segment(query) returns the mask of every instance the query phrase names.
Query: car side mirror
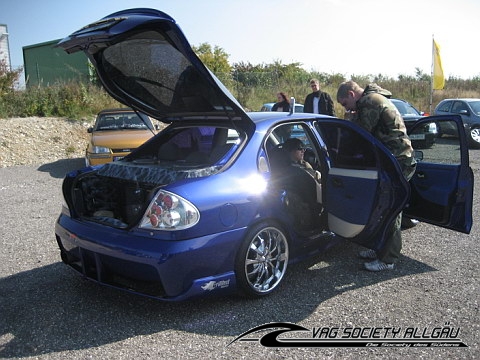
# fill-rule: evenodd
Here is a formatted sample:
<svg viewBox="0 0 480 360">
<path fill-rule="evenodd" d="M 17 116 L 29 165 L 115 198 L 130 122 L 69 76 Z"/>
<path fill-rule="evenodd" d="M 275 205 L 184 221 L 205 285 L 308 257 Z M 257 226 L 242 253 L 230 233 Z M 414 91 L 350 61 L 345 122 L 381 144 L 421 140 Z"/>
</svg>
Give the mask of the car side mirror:
<svg viewBox="0 0 480 360">
<path fill-rule="evenodd" d="M 416 161 L 422 161 L 424 157 L 423 152 L 423 151 L 418 150 L 414 150 L 414 157 Z"/>
<path fill-rule="evenodd" d="M 93 127 L 89 127 L 88 129 L 87 127 L 87 133 L 92 133 L 93 131 Z"/>
<path fill-rule="evenodd" d="M 460 109 L 459 114 L 464 115 L 470 115 L 468 110 L 461 110 Z"/>
</svg>

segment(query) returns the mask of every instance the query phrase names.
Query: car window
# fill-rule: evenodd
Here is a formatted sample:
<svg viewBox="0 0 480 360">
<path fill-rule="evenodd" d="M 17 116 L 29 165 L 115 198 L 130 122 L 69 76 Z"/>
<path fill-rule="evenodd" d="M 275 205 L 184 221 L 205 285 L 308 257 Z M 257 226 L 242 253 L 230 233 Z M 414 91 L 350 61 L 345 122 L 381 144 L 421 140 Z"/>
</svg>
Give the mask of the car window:
<svg viewBox="0 0 480 360">
<path fill-rule="evenodd" d="M 147 125 L 137 114 L 133 113 L 121 113 L 117 114 L 111 113 L 113 114 L 100 114 L 96 122 L 95 131 L 110 130 L 133 129 L 144 130 L 148 130 L 150 126 Z"/>
<path fill-rule="evenodd" d="M 451 112 L 457 114 L 464 110 L 468 110 L 467 105 L 461 101 L 455 101 L 452 107 L 452 108 Z"/>
<path fill-rule="evenodd" d="M 409 104 L 404 104 L 404 113 L 401 114 L 404 115 L 420 115 L 418 111 L 412 106 Z"/>
<path fill-rule="evenodd" d="M 306 147 L 311 147 L 312 143 L 309 136 L 304 124 L 284 124 L 275 128 L 272 134 L 276 140 L 274 145 L 285 142 L 288 138 L 298 138 L 303 142 Z"/>
<path fill-rule="evenodd" d="M 374 146 L 358 133 L 352 129 L 347 127 L 341 127 L 337 125 L 333 126 L 325 126 L 324 124 L 320 127 L 317 121 L 316 127 L 326 144 L 329 151 L 328 153 L 332 166 L 337 168 L 374 169 L 376 168 L 376 159 Z"/>
<path fill-rule="evenodd" d="M 190 112 L 194 113 L 219 110 L 224 111 L 225 105 L 218 93 L 210 85 L 208 81 L 181 51 L 169 41 L 170 33 L 165 33 L 162 27 L 156 31 L 145 31 L 108 47 L 102 53 L 102 68 L 106 76 L 115 80 L 115 91 L 120 91 L 124 96 L 140 103 L 145 107 L 152 109 L 161 114 Z"/>
<path fill-rule="evenodd" d="M 439 105 L 437 110 L 443 112 L 449 112 L 452 104 L 452 101 L 446 101 L 440 104 Z"/>
<path fill-rule="evenodd" d="M 461 163 L 461 148 L 458 133 L 458 128 L 455 122 L 451 121 L 440 121 L 438 125 L 443 135 L 441 137 L 437 137 L 431 147 L 421 149 L 422 158 L 420 161 L 439 164 L 460 165 Z"/>
<path fill-rule="evenodd" d="M 172 161 L 186 165 L 211 165 L 216 163 L 229 153 L 232 148 L 239 144 L 240 138 L 238 131 L 232 128 L 209 126 L 196 126 L 194 127 L 187 127 L 175 129 L 160 136 L 161 140 L 158 151 L 158 159 L 161 161 Z"/>
<path fill-rule="evenodd" d="M 320 160 L 318 156 L 318 151 L 314 145 L 314 141 L 311 133 L 306 124 L 302 123 L 294 124 L 290 123 L 278 126 L 266 137 L 266 141 L 265 148 L 266 148 L 269 160 L 271 166 L 275 166 L 274 163 L 279 164 L 283 163 L 288 158 L 284 151 L 282 151 L 282 145 L 289 139 L 296 138 L 302 141 L 306 149 L 304 153 L 304 160 L 308 162 L 315 170 L 321 170 Z"/>
<path fill-rule="evenodd" d="M 401 115 L 404 116 L 419 116 L 421 115 L 419 111 L 414 107 L 410 104 L 406 102 L 398 100 L 394 100 L 392 99 L 391 101 L 395 106 L 398 110 Z"/>
<path fill-rule="evenodd" d="M 392 102 L 398 110 L 402 116 L 406 114 L 407 112 L 405 103 L 397 101 L 392 101 Z"/>
<path fill-rule="evenodd" d="M 480 115 L 480 101 L 470 101 L 469 104 L 475 114 Z"/>
</svg>

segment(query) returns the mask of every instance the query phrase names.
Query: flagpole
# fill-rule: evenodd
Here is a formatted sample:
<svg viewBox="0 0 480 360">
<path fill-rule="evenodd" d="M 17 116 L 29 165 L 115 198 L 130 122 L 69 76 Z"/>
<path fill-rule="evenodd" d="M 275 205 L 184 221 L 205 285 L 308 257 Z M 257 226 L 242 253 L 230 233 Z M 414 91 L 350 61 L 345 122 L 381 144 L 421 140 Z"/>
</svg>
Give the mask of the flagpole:
<svg viewBox="0 0 480 360">
<path fill-rule="evenodd" d="M 431 82 L 430 93 L 429 112 L 430 116 L 432 113 L 433 94 L 433 90 L 434 74 L 434 50 L 435 52 L 434 45 L 434 36 L 432 33 L 432 51 L 431 70 Z"/>
</svg>

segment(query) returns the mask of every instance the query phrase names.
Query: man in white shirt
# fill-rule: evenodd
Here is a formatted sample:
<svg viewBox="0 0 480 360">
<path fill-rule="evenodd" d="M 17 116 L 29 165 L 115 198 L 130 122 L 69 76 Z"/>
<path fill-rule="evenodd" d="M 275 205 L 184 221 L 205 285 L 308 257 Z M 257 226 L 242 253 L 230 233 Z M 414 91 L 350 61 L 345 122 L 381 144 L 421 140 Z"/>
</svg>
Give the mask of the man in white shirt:
<svg viewBox="0 0 480 360">
<path fill-rule="evenodd" d="M 308 94 L 304 102 L 304 113 L 310 113 L 323 114 L 328 115 L 335 116 L 335 112 L 333 100 L 329 94 L 320 90 L 319 81 L 316 79 L 311 79 L 309 83 L 313 93 Z"/>
</svg>

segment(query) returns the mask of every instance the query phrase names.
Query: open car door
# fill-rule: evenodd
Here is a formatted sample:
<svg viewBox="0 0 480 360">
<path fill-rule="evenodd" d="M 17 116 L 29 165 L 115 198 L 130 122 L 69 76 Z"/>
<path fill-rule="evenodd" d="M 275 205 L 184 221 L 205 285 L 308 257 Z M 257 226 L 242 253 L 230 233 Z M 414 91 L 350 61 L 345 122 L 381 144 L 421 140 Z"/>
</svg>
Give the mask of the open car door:
<svg viewBox="0 0 480 360">
<path fill-rule="evenodd" d="M 323 119 L 316 122 L 315 127 L 325 144 L 320 144 L 328 153 L 329 171 L 322 183 L 325 188 L 324 193 L 324 207 L 327 213 L 329 230 L 333 232 L 339 236 L 373 249 L 378 249 L 382 246 L 388 226 L 403 208 L 408 200 L 410 189 L 397 161 L 389 151 L 374 137 L 356 124 L 343 120 Z"/>
<path fill-rule="evenodd" d="M 472 225 L 472 207 L 474 178 L 472 170 L 469 165 L 469 155 L 467 141 L 461 116 L 453 115 L 451 116 L 435 116 L 424 118 L 416 123 L 411 129 L 409 135 L 414 138 L 421 136 L 429 129 L 436 127 L 439 133 L 449 133 L 449 135 L 436 136 L 432 146 L 416 149 L 417 167 L 415 174 L 410 181 L 411 191 L 410 199 L 404 211 L 404 215 L 432 224 L 468 234 Z"/>
</svg>

